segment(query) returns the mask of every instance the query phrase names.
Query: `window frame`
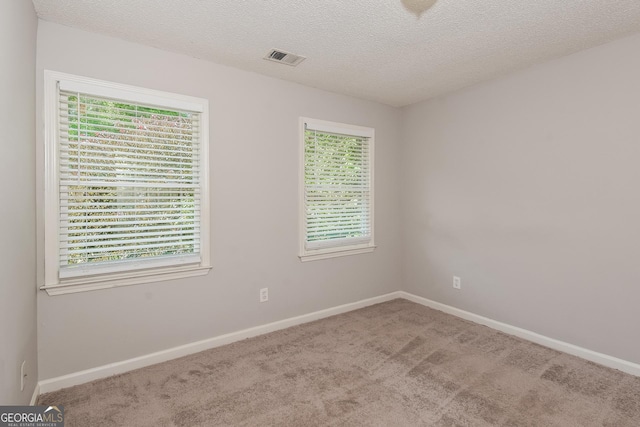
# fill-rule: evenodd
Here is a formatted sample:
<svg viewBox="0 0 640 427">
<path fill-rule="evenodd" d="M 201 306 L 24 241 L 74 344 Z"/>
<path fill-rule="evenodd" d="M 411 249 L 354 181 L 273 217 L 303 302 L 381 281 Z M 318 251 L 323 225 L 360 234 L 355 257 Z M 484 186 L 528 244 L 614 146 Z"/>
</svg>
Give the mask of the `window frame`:
<svg viewBox="0 0 640 427">
<path fill-rule="evenodd" d="M 299 259 L 304 262 L 373 252 L 376 247 L 374 237 L 375 233 L 374 204 L 375 194 L 374 187 L 375 129 L 368 127 L 361 126 L 304 117 L 300 117 L 299 126 L 300 147 L 299 154 Z M 307 127 L 329 133 L 340 134 L 367 138 L 369 157 L 369 201 L 370 239 L 366 242 L 351 244 L 344 244 L 344 240 L 339 240 L 336 245 L 323 244 L 321 248 L 311 249 L 307 248 L 307 231 L 305 197 L 306 184 L 305 179 L 305 132 Z"/>
<path fill-rule="evenodd" d="M 56 295 L 183 278 L 206 275 L 212 267 L 210 261 L 210 211 L 209 188 L 209 101 L 205 99 L 106 81 L 48 70 L 44 70 L 44 252 L 44 285 L 39 288 L 51 295 Z M 200 263 L 162 265 L 159 258 L 150 258 L 150 263 L 142 262 L 140 268 L 114 272 L 83 275 L 60 279 L 59 242 L 60 195 L 59 190 L 60 163 L 59 111 L 60 82 L 70 85 L 92 95 L 109 97 L 126 102 L 144 103 L 159 107 L 188 110 L 200 113 L 200 183 Z"/>
</svg>

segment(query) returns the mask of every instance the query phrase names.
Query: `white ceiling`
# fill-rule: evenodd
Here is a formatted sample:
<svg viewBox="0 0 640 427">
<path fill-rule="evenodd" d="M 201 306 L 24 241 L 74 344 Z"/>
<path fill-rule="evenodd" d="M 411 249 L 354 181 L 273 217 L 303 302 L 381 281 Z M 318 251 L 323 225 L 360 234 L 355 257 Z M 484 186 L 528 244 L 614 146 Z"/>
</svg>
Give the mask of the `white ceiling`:
<svg viewBox="0 0 640 427">
<path fill-rule="evenodd" d="M 433 6 L 419 16 L 407 9 L 412 3 L 433 3 L 433 0 L 73 0 L 32 0 L 41 19 L 108 35 L 327 90 L 397 106 L 403 106 L 470 85 L 539 62 L 597 45 L 640 30 L 640 0 L 437 0 Z M 261 59 L 272 47 L 308 57 L 297 68 Z"/>
</svg>

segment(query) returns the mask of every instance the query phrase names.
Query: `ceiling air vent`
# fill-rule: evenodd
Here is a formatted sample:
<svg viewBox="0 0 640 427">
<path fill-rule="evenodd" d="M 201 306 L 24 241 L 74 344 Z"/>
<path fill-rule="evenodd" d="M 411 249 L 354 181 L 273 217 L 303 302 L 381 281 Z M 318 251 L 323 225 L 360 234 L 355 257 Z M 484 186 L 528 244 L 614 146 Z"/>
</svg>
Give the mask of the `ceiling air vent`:
<svg viewBox="0 0 640 427">
<path fill-rule="evenodd" d="M 264 57 L 264 59 L 284 64 L 292 66 L 296 66 L 304 60 L 306 59 L 305 57 L 293 54 L 284 51 L 273 49 Z"/>
</svg>

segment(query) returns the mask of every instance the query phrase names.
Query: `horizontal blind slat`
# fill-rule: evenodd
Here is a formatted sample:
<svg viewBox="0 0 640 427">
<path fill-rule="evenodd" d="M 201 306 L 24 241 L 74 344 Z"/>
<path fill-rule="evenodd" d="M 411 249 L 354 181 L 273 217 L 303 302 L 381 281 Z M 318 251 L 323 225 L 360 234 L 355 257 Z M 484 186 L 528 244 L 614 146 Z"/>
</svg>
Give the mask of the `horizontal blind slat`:
<svg viewBox="0 0 640 427">
<path fill-rule="evenodd" d="M 105 232 L 109 232 L 109 230 L 116 229 L 115 226 L 139 225 L 141 227 L 180 226 L 186 228 L 190 226 L 194 223 L 194 218 L 183 216 L 184 217 L 170 219 L 166 218 L 159 220 L 155 217 L 137 218 L 134 220 L 122 220 L 123 217 L 107 217 L 107 219 L 114 219 L 114 222 L 105 222 L 101 225 L 105 227 Z M 60 227 L 71 231 L 95 225 L 95 222 L 83 221 L 71 222 L 67 220 L 62 220 L 60 223 Z"/>
<path fill-rule="evenodd" d="M 126 162 L 130 163 L 136 161 L 141 166 L 156 165 L 186 167 L 196 167 L 193 163 L 193 157 L 172 157 L 152 156 L 147 154 L 141 155 L 129 152 L 111 152 L 106 157 L 102 152 L 95 150 L 84 150 L 82 154 L 82 159 L 91 160 L 97 160 L 115 162 Z M 61 151 L 60 158 L 62 164 L 74 164 L 74 159 L 76 162 L 79 155 L 77 152 L 69 152 Z"/>
<path fill-rule="evenodd" d="M 134 236 L 136 238 L 145 238 L 153 236 L 180 236 L 187 237 L 192 236 L 194 230 L 186 229 L 175 231 L 167 231 L 173 229 L 167 228 L 168 229 L 156 230 L 152 230 L 148 232 L 137 232 L 131 229 L 129 232 L 117 234 L 116 233 L 107 236 L 103 233 L 79 233 L 66 233 L 61 235 L 60 242 L 73 242 L 81 245 L 84 241 L 87 244 L 93 244 L 97 241 L 100 245 L 103 241 L 126 238 Z"/>
<path fill-rule="evenodd" d="M 64 242 L 73 242 L 72 246 L 77 249 L 66 252 L 69 253 L 91 253 L 97 250 L 114 250 L 108 246 L 116 246 L 116 249 L 121 250 L 125 247 L 136 247 L 144 243 L 149 244 L 145 247 L 163 247 L 161 245 L 178 243 L 187 245 L 193 243 L 194 239 L 192 235 L 192 238 L 180 236 L 166 236 L 166 238 L 138 238 L 128 239 L 124 238 L 108 240 L 108 239 L 95 242 L 84 242 L 72 240 L 68 240 Z M 158 242 L 158 246 L 154 244 Z"/>
<path fill-rule="evenodd" d="M 115 153 L 122 152 L 127 153 L 139 151 L 150 153 L 158 153 L 158 156 L 164 155 L 171 156 L 182 156 L 191 155 L 196 157 L 200 150 L 196 147 L 190 148 L 175 144 L 169 145 L 146 143 L 139 141 L 132 142 L 130 141 L 120 141 L 112 139 L 102 138 L 88 138 L 80 141 L 76 140 L 62 140 L 60 146 L 61 152 L 67 152 L 72 151 L 77 152 L 89 148 L 100 148 L 103 150 L 108 149 Z M 150 158 L 154 154 L 149 154 Z"/>
</svg>

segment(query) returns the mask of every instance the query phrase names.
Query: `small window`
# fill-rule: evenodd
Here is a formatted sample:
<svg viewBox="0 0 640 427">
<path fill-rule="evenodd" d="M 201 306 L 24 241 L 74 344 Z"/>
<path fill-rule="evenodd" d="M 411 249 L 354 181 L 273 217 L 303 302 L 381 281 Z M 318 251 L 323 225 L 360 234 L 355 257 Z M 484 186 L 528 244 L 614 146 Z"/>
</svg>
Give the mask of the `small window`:
<svg viewBox="0 0 640 427">
<path fill-rule="evenodd" d="M 338 123 L 302 118 L 301 123 L 302 142 L 301 201 L 301 237 L 300 257 L 303 261 L 369 252 L 374 251 L 373 214 L 373 169 L 374 129 Z"/>
<path fill-rule="evenodd" d="M 45 288 L 51 295 L 205 274 L 209 271 L 208 140 L 208 100 L 200 99 L 46 71 L 45 76 Z"/>
</svg>

